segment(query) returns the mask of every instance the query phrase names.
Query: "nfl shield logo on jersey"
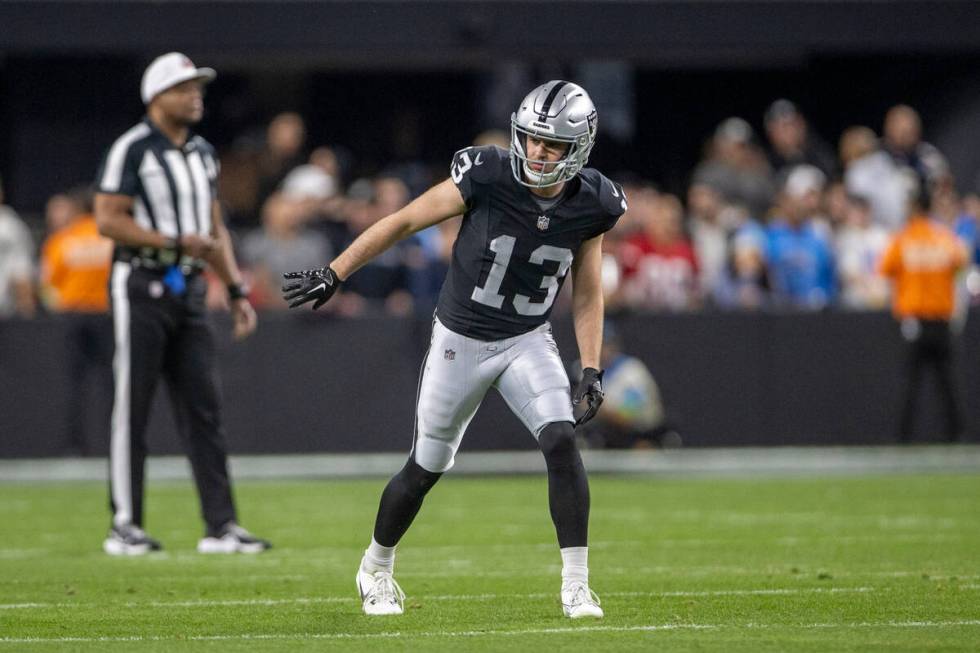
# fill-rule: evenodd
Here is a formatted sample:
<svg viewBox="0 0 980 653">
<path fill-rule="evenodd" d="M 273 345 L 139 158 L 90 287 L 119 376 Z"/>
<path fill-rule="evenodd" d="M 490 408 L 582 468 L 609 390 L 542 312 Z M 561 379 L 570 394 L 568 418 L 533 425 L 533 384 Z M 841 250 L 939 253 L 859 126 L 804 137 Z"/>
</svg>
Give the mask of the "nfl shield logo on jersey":
<svg viewBox="0 0 980 653">
<path fill-rule="evenodd" d="M 548 227 L 550 222 L 550 218 L 545 215 L 540 215 L 537 220 L 537 228 L 542 231 L 546 230 Z"/>
<path fill-rule="evenodd" d="M 444 358 L 447 360 L 451 361 L 455 360 L 456 353 L 454 350 L 450 349 L 446 349 L 444 353 Z"/>
</svg>

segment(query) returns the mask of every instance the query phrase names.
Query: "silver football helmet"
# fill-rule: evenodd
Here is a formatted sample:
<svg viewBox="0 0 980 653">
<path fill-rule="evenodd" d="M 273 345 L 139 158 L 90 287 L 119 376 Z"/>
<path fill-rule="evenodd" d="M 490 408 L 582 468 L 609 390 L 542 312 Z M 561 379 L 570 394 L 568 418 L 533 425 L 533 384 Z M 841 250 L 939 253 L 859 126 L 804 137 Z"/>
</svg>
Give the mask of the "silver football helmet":
<svg viewBox="0 0 980 653">
<path fill-rule="evenodd" d="M 572 179 L 586 164 L 597 135 L 597 112 L 593 103 L 586 91 L 575 83 L 559 80 L 552 80 L 535 88 L 524 99 L 511 117 L 511 140 L 510 153 L 512 172 L 517 182 L 530 187 L 547 187 Z M 528 159 L 525 140 L 529 135 L 548 140 L 568 143 L 569 147 L 562 158 L 556 162 L 534 161 Z M 554 166 L 549 172 L 540 172 L 530 168 L 532 163 Z"/>
</svg>

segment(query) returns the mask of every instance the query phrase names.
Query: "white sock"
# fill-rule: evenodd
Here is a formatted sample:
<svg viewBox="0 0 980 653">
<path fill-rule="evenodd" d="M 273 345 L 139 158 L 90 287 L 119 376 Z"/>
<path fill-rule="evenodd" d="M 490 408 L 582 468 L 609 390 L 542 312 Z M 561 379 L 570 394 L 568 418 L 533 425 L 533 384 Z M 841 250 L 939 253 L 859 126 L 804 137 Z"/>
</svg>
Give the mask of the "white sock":
<svg viewBox="0 0 980 653">
<path fill-rule="evenodd" d="M 560 549 L 563 562 L 562 577 L 563 585 L 573 581 L 577 581 L 588 582 L 588 547 L 569 547 Z"/>
<path fill-rule="evenodd" d="M 386 547 L 379 544 L 372 538 L 370 546 L 366 549 L 364 557 L 362 561 L 362 567 L 369 573 L 380 571 L 393 572 L 395 553 L 395 547 Z"/>
</svg>

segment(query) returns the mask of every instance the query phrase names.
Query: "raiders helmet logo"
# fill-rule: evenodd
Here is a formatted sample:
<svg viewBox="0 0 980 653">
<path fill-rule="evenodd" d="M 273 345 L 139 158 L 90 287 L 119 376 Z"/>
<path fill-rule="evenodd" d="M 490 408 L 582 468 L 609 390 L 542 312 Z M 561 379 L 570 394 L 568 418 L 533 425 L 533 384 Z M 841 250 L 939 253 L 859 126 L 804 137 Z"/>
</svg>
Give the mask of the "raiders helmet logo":
<svg viewBox="0 0 980 653">
<path fill-rule="evenodd" d="M 542 231 L 547 230 L 550 222 L 550 218 L 545 215 L 540 215 L 537 220 L 537 228 Z"/>
<path fill-rule="evenodd" d="M 587 117 L 589 133 L 594 137 L 596 133 L 597 127 L 597 111 L 593 110 Z"/>
</svg>

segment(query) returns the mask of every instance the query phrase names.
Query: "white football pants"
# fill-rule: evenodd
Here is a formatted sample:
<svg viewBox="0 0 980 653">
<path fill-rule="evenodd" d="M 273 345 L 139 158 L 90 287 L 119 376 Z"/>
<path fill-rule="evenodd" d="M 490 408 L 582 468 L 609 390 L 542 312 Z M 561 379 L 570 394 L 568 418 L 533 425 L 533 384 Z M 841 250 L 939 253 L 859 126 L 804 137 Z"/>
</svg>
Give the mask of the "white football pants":
<svg viewBox="0 0 980 653">
<path fill-rule="evenodd" d="M 574 422 L 570 397 L 570 386 L 548 323 L 522 335 L 498 341 L 482 341 L 455 333 L 435 319 L 430 348 L 423 365 L 416 411 L 415 439 L 412 452 L 415 462 L 428 471 L 436 473 L 450 469 L 464 433 L 489 388 L 496 388 L 509 406 L 535 438 L 547 424 L 561 421 Z"/>
</svg>

